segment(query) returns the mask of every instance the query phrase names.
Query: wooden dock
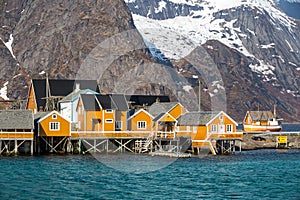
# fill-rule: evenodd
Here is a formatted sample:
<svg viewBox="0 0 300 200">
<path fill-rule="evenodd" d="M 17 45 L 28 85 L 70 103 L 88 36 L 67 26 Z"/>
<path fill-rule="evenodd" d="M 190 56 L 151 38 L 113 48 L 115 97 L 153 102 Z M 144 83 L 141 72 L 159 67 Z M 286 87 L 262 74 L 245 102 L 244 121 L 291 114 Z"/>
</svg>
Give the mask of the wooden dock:
<svg viewBox="0 0 300 200">
<path fill-rule="evenodd" d="M 166 152 L 160 151 L 162 152 L 157 151 L 159 152 L 150 152 L 149 155 L 154 156 L 163 156 L 167 157 L 182 158 L 191 158 L 192 155 L 189 153 L 173 152 Z"/>
</svg>

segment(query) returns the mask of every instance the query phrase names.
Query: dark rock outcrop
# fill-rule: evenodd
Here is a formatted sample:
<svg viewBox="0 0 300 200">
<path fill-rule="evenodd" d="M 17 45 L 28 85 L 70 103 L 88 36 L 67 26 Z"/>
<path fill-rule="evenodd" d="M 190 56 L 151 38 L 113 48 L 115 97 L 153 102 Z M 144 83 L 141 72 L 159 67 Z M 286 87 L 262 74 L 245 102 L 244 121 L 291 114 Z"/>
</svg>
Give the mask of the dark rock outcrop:
<svg viewBox="0 0 300 200">
<path fill-rule="evenodd" d="M 0 81 L 0 89 L 5 81 L 9 81 L 8 90 L 8 97 L 14 99 L 18 98 L 22 99 L 26 99 L 28 89 L 28 85 L 31 78 L 40 78 L 45 77 L 45 73 L 48 73 L 50 78 L 77 78 L 77 73 L 80 67 L 82 71 L 90 66 L 82 66 L 87 56 L 91 57 L 90 53 L 100 44 L 116 35 L 123 35 L 124 37 L 120 44 L 113 44 L 114 39 L 110 40 L 115 49 L 126 46 L 126 39 L 134 37 L 134 43 L 140 48 L 131 48 L 129 52 L 124 52 L 113 60 L 105 69 L 100 77 L 92 77 L 99 80 L 100 88 L 105 92 L 110 92 L 114 86 L 114 82 L 121 77 L 123 73 L 133 68 L 141 63 L 155 62 L 144 43 L 142 38 L 136 30 L 129 10 L 123 0 L 111 0 L 65 1 L 58 0 L 52 1 L 10 0 L 5 0 L 0 3 L 1 11 L 0 38 L 0 54 L 1 58 L 0 69 L 1 76 Z M 12 48 L 15 59 L 10 53 L 3 43 L 9 41 L 10 35 L 13 36 Z M 98 52 L 97 56 L 105 59 L 107 52 Z M 101 59 L 97 64 L 101 67 Z M 114 49 L 109 50 L 113 55 Z"/>
</svg>

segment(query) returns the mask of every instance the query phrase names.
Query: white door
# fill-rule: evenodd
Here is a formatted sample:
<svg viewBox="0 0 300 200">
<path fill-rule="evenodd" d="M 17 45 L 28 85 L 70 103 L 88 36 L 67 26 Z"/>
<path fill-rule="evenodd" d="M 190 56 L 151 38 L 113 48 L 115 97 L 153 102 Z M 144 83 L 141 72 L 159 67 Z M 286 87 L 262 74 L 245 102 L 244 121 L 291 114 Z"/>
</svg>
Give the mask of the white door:
<svg viewBox="0 0 300 200">
<path fill-rule="evenodd" d="M 224 130 L 225 126 L 223 125 L 219 125 L 219 131 L 217 132 L 222 133 L 224 133 Z"/>
</svg>

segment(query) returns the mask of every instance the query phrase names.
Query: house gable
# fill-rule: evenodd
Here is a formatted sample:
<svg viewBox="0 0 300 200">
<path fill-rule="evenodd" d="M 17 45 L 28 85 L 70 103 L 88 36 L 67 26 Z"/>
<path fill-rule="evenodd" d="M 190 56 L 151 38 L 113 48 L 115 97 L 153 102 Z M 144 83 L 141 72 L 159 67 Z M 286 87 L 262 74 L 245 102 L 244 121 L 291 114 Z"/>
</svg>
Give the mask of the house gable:
<svg viewBox="0 0 300 200">
<path fill-rule="evenodd" d="M 52 111 L 40 119 L 38 121 L 38 136 L 45 136 L 49 137 L 53 136 L 58 137 L 71 136 L 71 123 L 56 111 Z"/>
<path fill-rule="evenodd" d="M 143 109 L 141 109 L 138 111 L 128 119 L 128 128 L 133 131 L 143 130 L 148 131 L 150 131 L 152 127 L 152 124 L 153 116 L 149 113 Z M 144 123 L 145 121 L 145 128 L 139 128 L 139 123 Z"/>
<path fill-rule="evenodd" d="M 31 83 L 28 96 L 26 107 L 26 110 L 32 110 L 33 113 L 36 113 L 38 111 L 37 106 L 35 94 L 34 89 L 32 82 Z"/>
<path fill-rule="evenodd" d="M 79 89 L 83 90 L 85 89 L 89 89 L 98 93 L 99 93 L 99 88 L 96 80 L 61 80 L 50 79 L 48 80 L 49 84 L 49 88 L 51 96 L 60 97 L 64 97 L 68 95 L 73 92 L 77 84 L 78 86 L 79 84 Z M 46 84 L 47 80 L 45 79 L 34 79 L 30 82 L 32 82 L 31 86 L 33 87 L 33 92 L 34 92 L 36 108 L 38 110 L 44 110 L 46 103 Z"/>
</svg>

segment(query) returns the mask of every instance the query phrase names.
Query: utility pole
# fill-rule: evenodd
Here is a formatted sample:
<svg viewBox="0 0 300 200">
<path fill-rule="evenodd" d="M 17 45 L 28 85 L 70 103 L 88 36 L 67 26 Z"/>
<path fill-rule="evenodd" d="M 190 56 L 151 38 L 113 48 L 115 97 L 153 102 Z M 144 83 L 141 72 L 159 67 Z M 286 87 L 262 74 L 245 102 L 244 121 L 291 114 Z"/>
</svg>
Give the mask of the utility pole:
<svg viewBox="0 0 300 200">
<path fill-rule="evenodd" d="M 202 111 L 201 110 L 201 82 L 199 78 L 199 83 L 198 90 L 199 88 L 198 95 L 198 112 Z"/>
</svg>

